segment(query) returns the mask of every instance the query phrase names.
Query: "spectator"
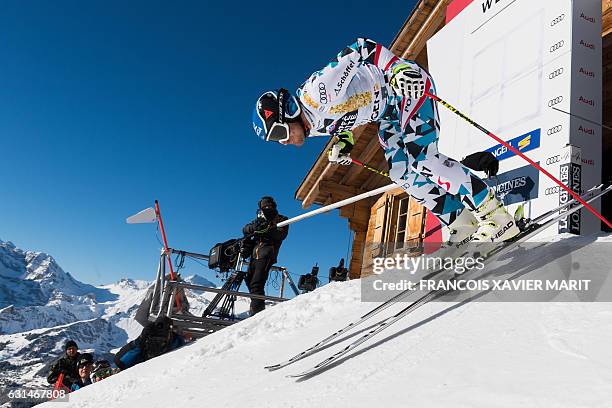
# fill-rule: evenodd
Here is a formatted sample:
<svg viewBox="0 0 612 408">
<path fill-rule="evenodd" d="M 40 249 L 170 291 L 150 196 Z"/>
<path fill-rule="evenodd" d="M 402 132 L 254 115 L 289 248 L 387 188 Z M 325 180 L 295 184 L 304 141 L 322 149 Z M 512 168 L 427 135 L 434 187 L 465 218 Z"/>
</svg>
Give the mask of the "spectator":
<svg viewBox="0 0 612 408">
<path fill-rule="evenodd" d="M 277 224 L 288 218 L 279 214 L 277 210 L 277 205 L 273 198 L 269 196 L 263 196 L 258 205 L 257 218 L 243 227 L 244 236 L 250 237 L 243 240 L 249 239 L 252 243 L 250 247 L 251 251 L 243 254 L 243 256 L 250 256 L 250 260 L 246 277 L 246 283 L 250 293 L 265 296 L 265 287 L 271 267 L 277 260 L 278 255 L 282 242 L 288 235 L 288 226 L 277 228 Z M 262 299 L 256 299 L 252 298 L 250 305 L 250 314 L 251 316 L 265 309 L 265 301 Z"/>
<path fill-rule="evenodd" d="M 113 369 L 110 364 L 108 360 L 97 360 L 93 365 L 91 373 L 91 382 L 95 383 L 104 379 L 118 372 L 120 369 Z"/>
<path fill-rule="evenodd" d="M 78 347 L 75 341 L 69 339 L 64 346 L 65 354 L 52 364 L 50 371 L 47 377 L 48 384 L 55 384 L 58 380 L 60 374 L 63 374 L 63 378 L 62 382 L 65 387 L 69 389 L 71 388 L 72 384 L 77 382 L 79 378 L 77 367 L 77 363 L 82 355 L 78 351 Z"/>
<path fill-rule="evenodd" d="M 93 364 L 93 356 L 89 353 L 83 353 L 79 359 L 77 365 L 77 367 L 79 378 L 76 382 L 72 384 L 71 388 L 71 392 L 75 391 L 92 383 L 90 376 L 92 370 Z"/>
<path fill-rule="evenodd" d="M 165 316 L 158 318 L 155 322 L 151 322 L 144 327 L 139 337 L 122 347 L 115 356 L 114 360 L 116 365 L 122 370 L 124 370 L 149 359 L 153 358 L 182 346 L 185 342 L 182 336 L 175 331 L 173 327 L 172 320 Z"/>
</svg>

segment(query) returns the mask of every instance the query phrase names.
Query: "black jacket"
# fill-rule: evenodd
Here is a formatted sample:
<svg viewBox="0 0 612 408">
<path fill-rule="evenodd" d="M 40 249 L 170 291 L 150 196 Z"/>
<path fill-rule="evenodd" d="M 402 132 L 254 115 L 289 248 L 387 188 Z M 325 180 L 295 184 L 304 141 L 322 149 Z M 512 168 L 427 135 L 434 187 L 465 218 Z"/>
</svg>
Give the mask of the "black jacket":
<svg viewBox="0 0 612 408">
<path fill-rule="evenodd" d="M 273 263 L 276 262 L 279 251 L 283 240 L 287 237 L 289 227 L 285 226 L 280 228 L 275 227 L 275 225 L 288 219 L 287 217 L 277 214 L 275 218 L 270 222 L 259 218 L 252 221 L 243 227 L 243 233 L 246 235 L 254 234 L 252 238 L 254 245 L 251 256 L 252 259 L 261 259 L 269 256 L 273 256 Z"/>
<path fill-rule="evenodd" d="M 70 388 L 72 384 L 77 382 L 79 379 L 77 363 L 81 355 L 78 351 L 73 359 L 69 357 L 65 354 L 53 363 L 47 378 L 48 384 L 55 384 L 60 374 L 64 372 L 63 384 Z"/>
</svg>

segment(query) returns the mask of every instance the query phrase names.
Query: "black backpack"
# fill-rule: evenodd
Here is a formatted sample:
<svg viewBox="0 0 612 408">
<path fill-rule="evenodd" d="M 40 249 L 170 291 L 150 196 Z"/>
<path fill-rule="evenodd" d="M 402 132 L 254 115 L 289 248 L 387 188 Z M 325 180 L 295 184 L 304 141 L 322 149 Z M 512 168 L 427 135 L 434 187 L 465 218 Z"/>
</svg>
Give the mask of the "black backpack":
<svg viewBox="0 0 612 408">
<path fill-rule="evenodd" d="M 167 352 L 174 338 L 174 334 L 172 328 L 172 322 L 170 318 L 164 316 L 159 318 L 154 322 L 147 325 L 143 330 L 140 337 L 140 344 L 142 348 L 144 359 L 147 360 L 158 356 Z"/>
</svg>

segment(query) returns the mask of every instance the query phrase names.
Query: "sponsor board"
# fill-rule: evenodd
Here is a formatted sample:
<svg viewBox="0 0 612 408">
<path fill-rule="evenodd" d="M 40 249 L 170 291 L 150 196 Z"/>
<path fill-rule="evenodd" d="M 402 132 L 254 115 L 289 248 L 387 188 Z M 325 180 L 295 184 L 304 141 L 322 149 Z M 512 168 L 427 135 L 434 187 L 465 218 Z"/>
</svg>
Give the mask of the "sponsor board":
<svg viewBox="0 0 612 408">
<path fill-rule="evenodd" d="M 490 178 L 485 180 L 488 185 L 493 188 L 498 197 L 503 200 L 504 204 L 507 205 L 527 201 L 538 197 L 539 183 L 539 171 L 531 165 L 527 165 L 498 175 L 494 178 Z"/>
<path fill-rule="evenodd" d="M 522 152 L 526 152 L 540 147 L 540 139 L 541 129 L 538 128 L 530 132 L 507 141 L 509 145 Z M 486 150 L 487 151 L 493 153 L 498 160 L 503 160 L 516 155 L 504 145 L 499 144 Z"/>
<path fill-rule="evenodd" d="M 581 155 L 581 150 L 579 147 L 568 145 L 562 154 L 565 158 L 564 162 L 560 167 L 560 181 L 576 193 L 581 194 L 581 182 L 582 176 Z M 559 233 L 565 233 L 580 234 L 581 224 L 581 209 L 568 216 L 560 220 L 558 229 Z M 559 203 L 563 204 L 569 201 L 571 197 L 567 191 L 560 189 L 559 194 Z"/>
</svg>

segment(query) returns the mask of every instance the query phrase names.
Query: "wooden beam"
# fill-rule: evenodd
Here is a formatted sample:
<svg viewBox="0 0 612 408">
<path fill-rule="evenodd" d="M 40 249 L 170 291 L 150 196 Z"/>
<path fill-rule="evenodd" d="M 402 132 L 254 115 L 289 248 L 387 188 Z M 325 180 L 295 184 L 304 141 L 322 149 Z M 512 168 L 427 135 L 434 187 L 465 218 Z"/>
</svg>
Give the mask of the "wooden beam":
<svg viewBox="0 0 612 408">
<path fill-rule="evenodd" d="M 602 0 L 602 37 L 604 37 L 612 32 L 612 0 Z"/>
<path fill-rule="evenodd" d="M 360 188 L 345 185 L 337 183 L 327 180 L 323 180 L 319 182 L 319 191 L 322 193 L 328 193 L 333 196 L 337 195 L 346 198 L 354 196 L 363 193 L 367 191 Z"/>
<path fill-rule="evenodd" d="M 415 59 L 424 48 L 428 39 L 432 37 L 435 32 L 440 28 L 440 25 L 444 23 L 446 6 L 450 3 L 450 0 L 440 0 L 423 24 L 421 26 L 401 57 L 405 59 Z"/>
<path fill-rule="evenodd" d="M 305 209 L 309 208 L 315 201 L 318 197 L 319 190 L 319 186 L 321 181 L 328 173 L 333 173 L 333 166 L 328 162 L 326 166 L 314 183 L 310 190 L 305 197 L 301 206 Z"/>
</svg>

